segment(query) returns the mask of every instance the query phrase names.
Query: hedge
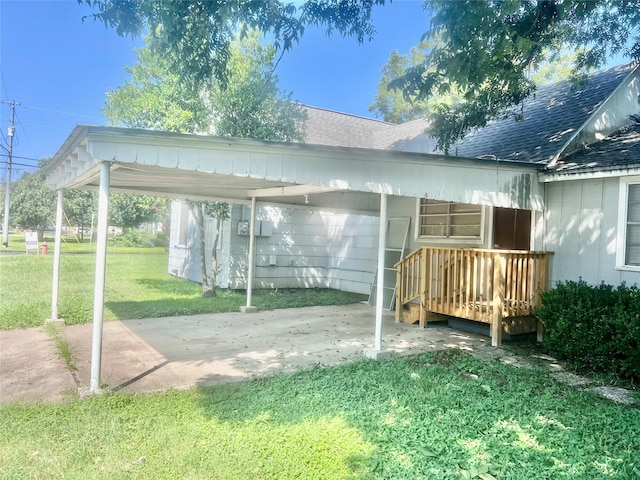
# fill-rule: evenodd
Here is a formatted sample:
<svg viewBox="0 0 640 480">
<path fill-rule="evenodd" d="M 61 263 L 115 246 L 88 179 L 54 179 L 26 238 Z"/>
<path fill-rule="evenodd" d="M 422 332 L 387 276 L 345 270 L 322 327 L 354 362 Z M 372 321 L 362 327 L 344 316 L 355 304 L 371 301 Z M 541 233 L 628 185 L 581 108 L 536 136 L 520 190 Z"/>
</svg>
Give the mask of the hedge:
<svg viewBox="0 0 640 480">
<path fill-rule="evenodd" d="M 603 283 L 597 286 L 590 286 L 584 280 L 560 282 L 551 290 L 541 294 L 542 305 L 539 311 L 539 316 L 546 329 L 544 344 L 549 352 L 578 368 L 601 372 L 611 373 L 630 380 L 640 380 L 640 291 L 636 285 L 628 286 L 624 283 L 616 288 Z"/>
</svg>

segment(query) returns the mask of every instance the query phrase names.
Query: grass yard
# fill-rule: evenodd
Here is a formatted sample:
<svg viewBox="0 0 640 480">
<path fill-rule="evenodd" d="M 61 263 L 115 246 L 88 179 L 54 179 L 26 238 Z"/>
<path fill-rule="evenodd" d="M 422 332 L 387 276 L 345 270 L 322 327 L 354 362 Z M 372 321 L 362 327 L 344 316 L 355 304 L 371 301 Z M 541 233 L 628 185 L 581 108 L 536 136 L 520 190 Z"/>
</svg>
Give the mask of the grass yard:
<svg viewBox="0 0 640 480">
<path fill-rule="evenodd" d="M 458 350 L 449 351 L 379 362 L 367 361 L 276 376 L 239 384 L 147 395 L 115 394 L 53 406 L 3 406 L 0 419 L 0 477 L 10 479 L 49 478 L 97 479 L 140 478 L 285 479 L 573 479 L 640 479 L 640 409 L 615 404 L 557 382 L 546 373 L 477 360 Z"/>
<path fill-rule="evenodd" d="M 200 284 L 173 277 L 167 273 L 167 255 L 139 254 L 138 255 L 109 253 L 107 257 L 107 274 L 105 294 L 105 320 L 143 318 L 214 312 L 236 311 L 247 302 L 244 293 L 220 291 L 217 298 L 202 298 Z M 51 299 L 53 256 L 19 255 L 1 255 L 0 260 L 0 329 L 10 329 L 42 325 L 45 319 L 51 316 Z M 58 313 L 68 325 L 91 322 L 93 313 L 93 292 L 95 257 L 91 255 L 61 255 Z M 302 290 L 260 291 L 255 292 L 252 304 L 262 310 L 267 310 L 315 305 L 330 305 L 354 303 L 363 299 L 362 295 L 323 289 L 300 289 Z"/>
</svg>

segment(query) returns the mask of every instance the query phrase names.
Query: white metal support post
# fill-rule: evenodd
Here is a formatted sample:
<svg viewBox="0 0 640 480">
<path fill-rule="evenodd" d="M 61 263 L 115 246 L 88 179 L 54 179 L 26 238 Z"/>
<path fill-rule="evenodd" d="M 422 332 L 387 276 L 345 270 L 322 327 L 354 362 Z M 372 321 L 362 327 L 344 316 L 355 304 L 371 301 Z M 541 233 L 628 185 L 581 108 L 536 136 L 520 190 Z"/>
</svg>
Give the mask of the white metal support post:
<svg viewBox="0 0 640 480">
<path fill-rule="evenodd" d="M 252 306 L 252 291 L 254 280 L 255 250 L 255 228 L 256 206 L 256 197 L 251 197 L 251 205 L 249 237 L 248 267 L 247 282 L 246 288 L 247 292 L 246 306 L 240 308 L 240 311 L 244 313 L 253 313 L 257 311 L 256 307 Z"/>
<path fill-rule="evenodd" d="M 382 333 L 382 319 L 384 279 L 385 255 L 387 228 L 387 193 L 381 193 L 380 204 L 379 232 L 378 247 L 378 264 L 377 269 L 378 275 L 377 279 L 375 323 L 375 336 L 373 349 L 365 349 L 365 356 L 369 358 L 382 359 L 390 356 L 390 352 L 383 352 L 381 343 Z"/>
<path fill-rule="evenodd" d="M 59 281 L 62 234 L 62 221 L 64 202 L 64 189 L 59 189 L 57 193 L 56 224 L 54 246 L 53 272 L 52 289 L 51 317 L 45 321 L 48 323 L 51 322 L 59 322 L 64 323 L 63 319 L 58 318 Z"/>
<path fill-rule="evenodd" d="M 108 210 L 110 183 L 110 162 L 102 162 L 100 179 L 96 255 L 94 298 L 93 324 L 92 343 L 91 373 L 89 394 L 100 393 L 100 383 L 103 327 L 104 307 L 104 298 L 106 267 L 106 254 L 108 230 Z"/>
</svg>

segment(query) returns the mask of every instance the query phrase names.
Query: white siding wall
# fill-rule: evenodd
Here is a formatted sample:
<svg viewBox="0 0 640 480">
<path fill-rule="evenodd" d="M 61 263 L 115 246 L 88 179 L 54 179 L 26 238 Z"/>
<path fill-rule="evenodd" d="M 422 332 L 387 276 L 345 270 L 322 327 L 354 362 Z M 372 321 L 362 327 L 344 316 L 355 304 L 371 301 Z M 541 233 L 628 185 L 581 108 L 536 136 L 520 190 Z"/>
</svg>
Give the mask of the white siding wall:
<svg viewBox="0 0 640 480">
<path fill-rule="evenodd" d="M 614 178 L 547 183 L 547 209 L 545 214 L 544 235 L 544 249 L 554 252 L 551 275 L 552 285 L 558 281 L 582 279 L 591 284 L 606 283 L 616 285 L 624 281 L 631 285 L 640 282 L 640 273 L 615 269 L 618 225 L 619 178 Z"/>
<path fill-rule="evenodd" d="M 359 293 L 369 293 L 376 266 L 377 250 L 378 218 L 360 215 L 338 214 L 297 209 L 287 209 L 271 207 L 258 207 L 256 222 L 262 222 L 270 227 L 270 235 L 256 236 L 255 288 L 334 288 Z M 218 285 L 224 288 L 246 289 L 247 257 L 249 242 L 249 235 L 238 235 L 238 223 L 250 220 L 250 207 L 236 205 L 231 208 L 231 220 L 224 225 L 218 256 L 220 265 Z M 200 282 L 199 251 L 196 225 L 191 217 L 189 221 L 187 240 L 181 244 L 178 229 L 180 225 L 179 216 L 186 212 L 177 201 L 172 204 L 172 225 L 169 264 L 169 272 L 177 276 Z M 208 234 L 207 253 L 207 266 L 210 260 L 210 240 L 213 230 L 214 220 L 208 220 L 206 224 Z"/>
<path fill-rule="evenodd" d="M 328 259 L 328 287 L 369 295 L 377 261 L 379 217 L 342 214 L 320 213 L 327 233 Z"/>
<path fill-rule="evenodd" d="M 334 214 L 307 210 L 270 207 L 258 207 L 256 221 L 270 224 L 271 235 L 256 237 L 255 288 L 300 288 L 327 287 L 368 294 L 375 267 L 375 238 L 377 234 L 377 219 L 358 215 Z M 250 211 L 248 207 L 237 206 L 233 208 L 231 235 L 230 282 L 230 288 L 246 288 L 247 260 L 249 237 L 237 235 L 238 221 L 249 220 Z"/>
</svg>

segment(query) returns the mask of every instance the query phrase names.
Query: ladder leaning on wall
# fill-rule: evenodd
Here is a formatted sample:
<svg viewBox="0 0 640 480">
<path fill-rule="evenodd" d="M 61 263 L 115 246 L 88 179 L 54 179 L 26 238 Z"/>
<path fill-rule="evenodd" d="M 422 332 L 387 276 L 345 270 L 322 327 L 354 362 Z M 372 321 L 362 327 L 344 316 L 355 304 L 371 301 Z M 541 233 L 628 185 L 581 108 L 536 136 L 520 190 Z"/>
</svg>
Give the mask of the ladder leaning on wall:
<svg viewBox="0 0 640 480">
<path fill-rule="evenodd" d="M 407 244 L 410 225 L 410 217 L 395 217 L 387 219 L 387 229 L 385 247 L 384 274 L 383 289 L 383 308 L 390 310 L 394 309 L 396 296 L 396 282 L 397 278 L 395 264 L 403 259 L 408 246 Z M 369 306 L 376 306 L 376 300 L 378 269 L 377 267 L 371 284 L 371 288 L 368 303 Z"/>
</svg>

